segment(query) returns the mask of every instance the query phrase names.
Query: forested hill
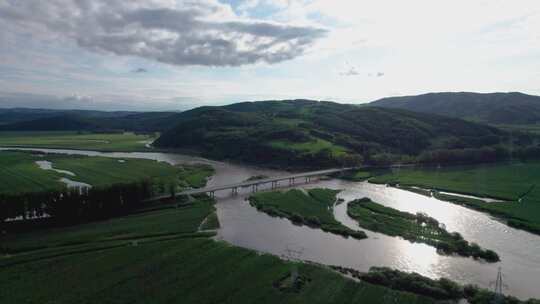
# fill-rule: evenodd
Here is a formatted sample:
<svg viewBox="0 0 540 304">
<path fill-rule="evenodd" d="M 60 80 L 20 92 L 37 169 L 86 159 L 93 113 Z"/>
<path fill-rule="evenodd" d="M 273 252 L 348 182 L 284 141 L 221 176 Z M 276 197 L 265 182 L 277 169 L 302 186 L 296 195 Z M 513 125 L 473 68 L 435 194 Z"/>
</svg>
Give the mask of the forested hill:
<svg viewBox="0 0 540 304">
<path fill-rule="evenodd" d="M 462 92 L 458 93 L 431 93 L 414 96 L 394 97 L 384 98 L 373 102 L 368 105 L 373 106 L 392 108 L 396 108 L 425 113 L 436 114 L 493 124 L 536 124 L 540 123 L 540 97 L 518 93 L 493 93 L 485 94 L 477 93 Z"/>
<path fill-rule="evenodd" d="M 188 149 L 197 151 L 208 157 L 220 159 L 231 159 L 267 165 L 320 167 L 359 163 L 377 163 L 421 161 L 451 161 L 486 160 L 504 157 L 509 139 L 505 132 L 493 127 L 436 115 L 429 115 L 396 109 L 357 106 L 307 100 L 269 101 L 239 103 L 220 107 L 200 107 L 177 115 L 177 125 L 163 134 L 154 144 L 159 147 Z M 532 139 L 524 135 L 514 140 L 514 146 L 532 144 Z"/>
<path fill-rule="evenodd" d="M 148 112 L 144 113 L 130 112 L 115 112 L 95 111 L 73 110 L 49 110 L 27 109 L 0 109 L 0 131 L 135 131 L 158 132 L 166 130 L 174 126 L 178 112 Z"/>
</svg>

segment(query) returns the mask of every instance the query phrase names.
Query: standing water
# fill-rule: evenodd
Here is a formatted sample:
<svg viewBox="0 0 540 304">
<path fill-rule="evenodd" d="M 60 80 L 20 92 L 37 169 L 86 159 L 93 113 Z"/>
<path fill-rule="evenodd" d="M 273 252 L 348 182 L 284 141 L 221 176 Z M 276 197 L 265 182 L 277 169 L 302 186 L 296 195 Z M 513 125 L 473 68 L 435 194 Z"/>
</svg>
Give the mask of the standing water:
<svg viewBox="0 0 540 304">
<path fill-rule="evenodd" d="M 350 182 L 338 180 L 328 180 L 295 186 L 303 188 L 324 187 L 343 190 L 338 196 L 348 202 L 357 198 L 368 197 L 380 204 L 411 213 L 424 212 L 445 224 L 448 231 L 457 231 L 468 241 L 477 243 L 484 248 L 495 250 L 502 260 L 498 263 L 487 263 L 463 257 L 439 255 L 433 247 L 360 229 L 346 214 L 347 203 L 337 205 L 334 210 L 336 218 L 350 228 L 366 231 L 369 238 L 364 240 L 346 238 L 304 226 L 293 225 L 289 220 L 271 217 L 258 211 L 246 201 L 250 188 L 241 189 L 239 195 L 231 196 L 229 191 L 216 192 L 218 216 L 221 224 L 217 237 L 238 246 L 278 255 L 284 254 L 287 248 L 303 248 L 301 259 L 332 265 L 339 265 L 367 272 L 371 266 L 386 266 L 409 272 L 415 272 L 434 278 L 445 277 L 463 284 L 471 283 L 488 289 L 496 278 L 498 267 L 502 267 L 505 283 L 510 287 L 504 292 L 524 299 L 531 297 L 540 298 L 538 283 L 540 276 L 540 236 L 535 235 L 509 227 L 485 214 L 453 204 L 399 189 L 362 182 Z M 167 162 L 174 165 L 181 163 L 205 163 L 213 166 L 217 172 L 209 181 L 209 186 L 229 184 L 243 181 L 255 175 L 278 176 L 287 172 L 262 169 L 248 166 L 212 161 L 201 158 L 176 154 L 160 153 L 105 153 L 90 151 L 47 149 L 23 149 L 54 153 L 60 153 L 121 158 L 144 158 Z"/>
</svg>

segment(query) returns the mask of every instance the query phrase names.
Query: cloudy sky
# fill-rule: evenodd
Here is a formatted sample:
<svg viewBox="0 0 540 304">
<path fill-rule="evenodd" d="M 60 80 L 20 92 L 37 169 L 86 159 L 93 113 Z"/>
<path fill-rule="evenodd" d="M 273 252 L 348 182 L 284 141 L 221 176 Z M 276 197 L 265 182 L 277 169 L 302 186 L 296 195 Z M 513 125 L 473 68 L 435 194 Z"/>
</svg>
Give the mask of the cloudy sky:
<svg viewBox="0 0 540 304">
<path fill-rule="evenodd" d="M 223 104 L 246 100 L 307 98 L 359 103 L 383 97 L 445 91 L 474 91 L 478 92 L 517 91 L 540 95 L 540 0 L 461 0 L 445 1 L 423 0 L 391 1 L 333 0 L 74 0 L 0 0 L 0 107 L 25 107 L 146 110 L 180 110 L 204 104 Z"/>
</svg>

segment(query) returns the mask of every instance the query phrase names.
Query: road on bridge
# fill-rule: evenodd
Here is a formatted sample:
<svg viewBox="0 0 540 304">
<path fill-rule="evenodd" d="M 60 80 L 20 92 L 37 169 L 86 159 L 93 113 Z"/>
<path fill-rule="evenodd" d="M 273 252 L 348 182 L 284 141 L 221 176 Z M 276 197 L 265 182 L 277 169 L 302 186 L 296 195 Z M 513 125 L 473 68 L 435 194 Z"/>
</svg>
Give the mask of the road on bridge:
<svg viewBox="0 0 540 304">
<path fill-rule="evenodd" d="M 271 183 L 273 188 L 277 187 L 278 182 L 281 181 L 288 180 L 290 184 L 294 184 L 295 180 L 301 178 L 306 178 L 306 183 L 311 177 L 322 176 L 345 171 L 356 169 L 356 167 L 348 167 L 346 168 L 339 168 L 322 170 L 299 173 L 281 176 L 262 179 L 246 181 L 237 183 L 224 185 L 207 187 L 187 190 L 177 193 L 177 195 L 193 195 L 197 194 L 208 193 L 213 196 L 214 192 L 224 190 L 231 189 L 233 193 L 237 193 L 238 188 L 252 187 L 255 192 L 260 184 L 261 185 Z M 172 194 L 167 194 L 154 197 L 147 201 L 152 201 L 161 199 L 170 198 Z"/>
</svg>

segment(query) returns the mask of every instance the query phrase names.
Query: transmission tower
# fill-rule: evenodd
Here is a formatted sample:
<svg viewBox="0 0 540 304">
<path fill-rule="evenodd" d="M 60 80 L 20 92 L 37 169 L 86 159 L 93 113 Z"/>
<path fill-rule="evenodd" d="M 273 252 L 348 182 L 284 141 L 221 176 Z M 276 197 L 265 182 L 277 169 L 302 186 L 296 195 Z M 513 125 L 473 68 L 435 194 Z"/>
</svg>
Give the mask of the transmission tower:
<svg viewBox="0 0 540 304">
<path fill-rule="evenodd" d="M 285 253 L 281 256 L 285 259 L 292 261 L 290 274 L 291 276 L 291 280 L 294 284 L 297 281 L 298 277 L 298 267 L 297 262 L 299 262 L 300 261 L 304 251 L 304 247 L 300 247 L 297 249 L 292 248 L 287 245 L 285 251 Z"/>
<path fill-rule="evenodd" d="M 508 288 L 508 286 L 507 285 L 503 283 L 503 275 L 500 267 L 499 266 L 496 280 L 494 282 L 490 283 L 495 286 L 494 288 L 495 296 L 493 300 L 494 304 L 504 303 L 504 299 L 503 288 Z"/>
</svg>

